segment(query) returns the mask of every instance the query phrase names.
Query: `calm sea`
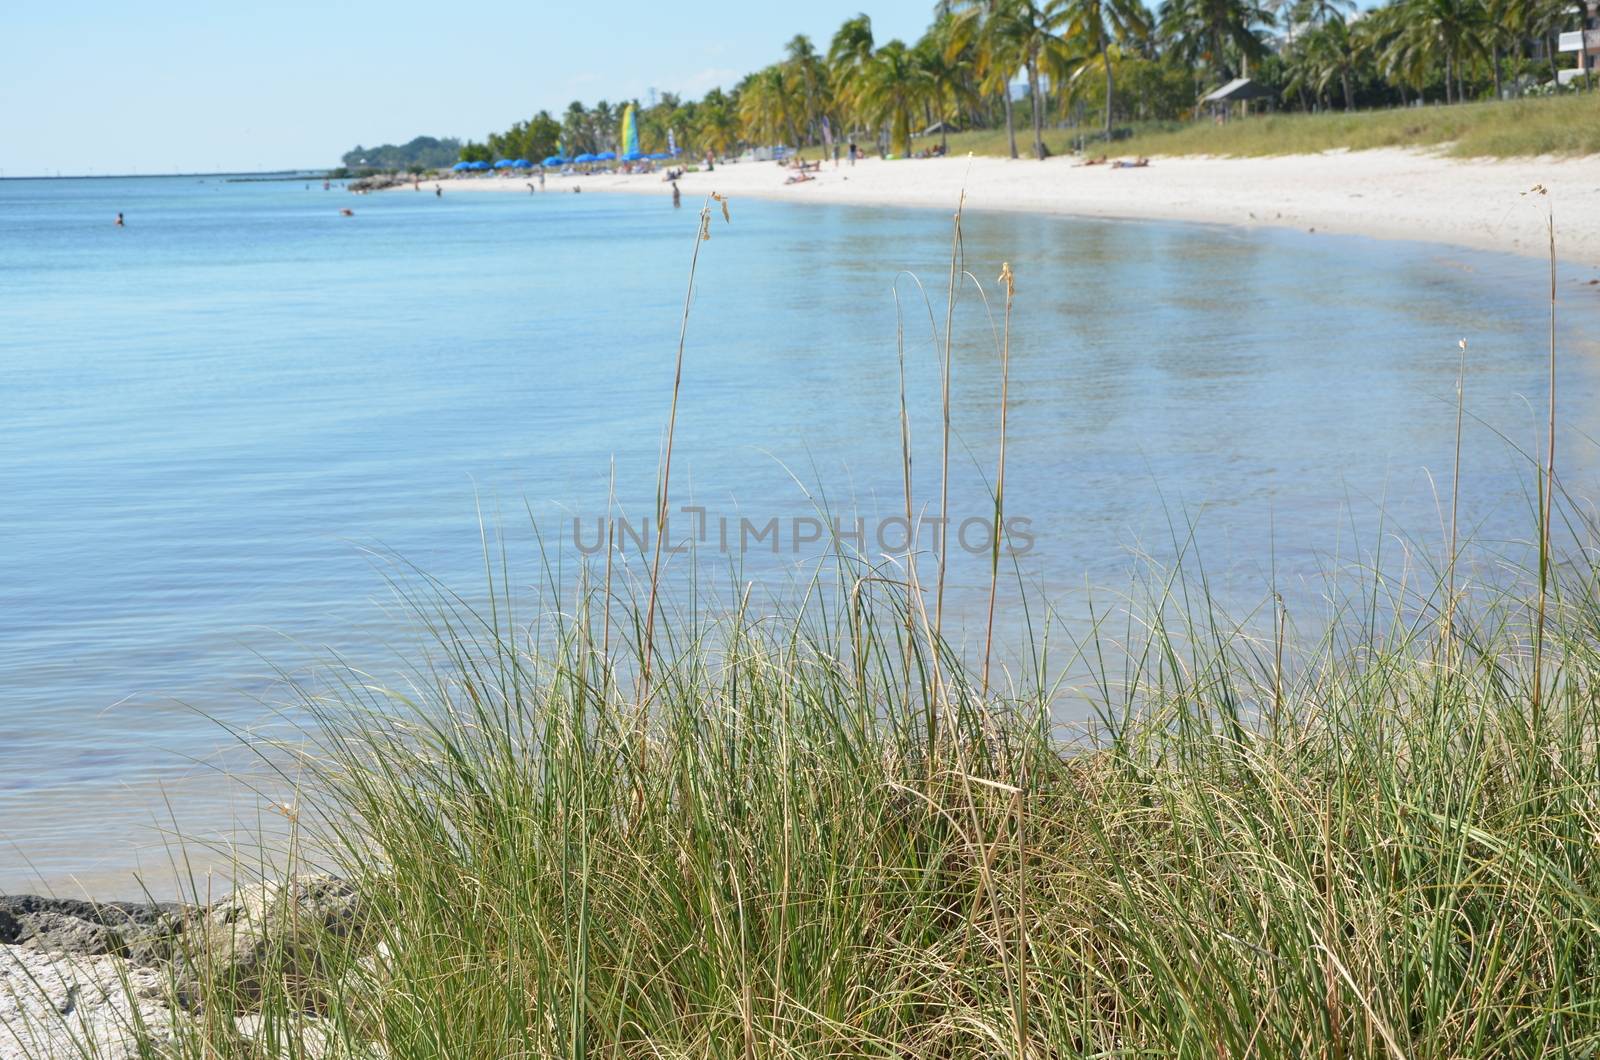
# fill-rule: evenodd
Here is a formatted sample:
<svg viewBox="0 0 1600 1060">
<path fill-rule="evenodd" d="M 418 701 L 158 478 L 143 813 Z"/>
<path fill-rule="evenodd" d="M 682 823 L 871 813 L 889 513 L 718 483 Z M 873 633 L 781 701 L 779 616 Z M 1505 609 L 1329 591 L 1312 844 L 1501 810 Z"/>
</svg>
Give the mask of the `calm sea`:
<svg viewBox="0 0 1600 1060">
<path fill-rule="evenodd" d="M 270 730 L 283 684 L 337 655 L 378 673 L 414 648 L 387 581 L 405 562 L 471 594 L 484 586 L 482 528 L 508 540 L 516 592 L 537 595 L 539 546 L 572 571 L 574 518 L 589 542 L 611 491 L 635 522 L 649 515 L 697 218 L 663 196 L 396 194 L 359 197 L 313 184 L 177 179 L 0 181 L 0 888 L 130 893 L 134 869 L 170 878 L 165 828 L 219 835 L 262 814 L 258 798 L 217 776 L 234 730 Z M 1034 539 L 1018 567 L 1070 626 L 1085 614 L 1084 586 L 1123 587 L 1145 555 L 1167 562 L 1193 523 L 1213 586 L 1242 610 L 1263 598 L 1275 573 L 1296 600 L 1315 601 L 1318 571 L 1366 557 L 1396 527 L 1420 550 L 1436 547 L 1450 479 L 1458 339 L 1470 340 L 1465 513 L 1480 542 L 1526 539 L 1531 479 L 1511 448 L 1538 444 L 1548 312 L 1540 263 L 1430 246 L 1274 231 L 970 214 L 964 264 L 994 295 L 1002 261 L 1017 273 L 1007 504 Z M 913 272 L 927 281 L 940 320 L 950 232 L 945 211 L 827 208 L 738 200 L 703 245 L 689 326 L 674 475 L 674 497 L 708 513 L 703 558 L 780 591 L 822 554 L 808 520 L 821 504 L 876 533 L 901 508 L 896 297 L 903 317 L 920 508 L 936 515 L 939 420 L 938 356 Z M 984 516 L 994 459 L 998 358 L 982 304 L 969 289 L 956 314 L 952 512 Z M 1563 269 L 1563 463 L 1570 488 L 1594 484 L 1600 295 Z M 957 554 L 952 573 L 956 616 L 974 616 L 986 560 Z M 779 519 L 779 553 L 763 538 L 741 558 L 720 553 L 718 525 L 763 527 Z M 1014 640 L 1022 620 L 1008 607 L 1001 624 Z"/>
</svg>

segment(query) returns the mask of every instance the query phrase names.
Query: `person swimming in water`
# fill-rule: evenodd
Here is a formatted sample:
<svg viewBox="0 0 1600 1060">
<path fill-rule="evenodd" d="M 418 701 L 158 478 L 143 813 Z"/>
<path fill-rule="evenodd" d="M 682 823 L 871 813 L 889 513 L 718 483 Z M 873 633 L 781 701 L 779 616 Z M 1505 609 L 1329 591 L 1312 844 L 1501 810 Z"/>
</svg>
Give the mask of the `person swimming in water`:
<svg viewBox="0 0 1600 1060">
<path fill-rule="evenodd" d="M 442 197 L 442 185 L 436 183 L 435 193 L 437 197 Z"/>
<path fill-rule="evenodd" d="M 671 185 L 672 189 L 672 200 L 674 208 L 681 208 L 681 192 L 676 181 L 673 181 Z"/>
<path fill-rule="evenodd" d="M 122 212 L 118 212 L 114 223 L 116 227 L 124 227 L 124 217 Z"/>
</svg>

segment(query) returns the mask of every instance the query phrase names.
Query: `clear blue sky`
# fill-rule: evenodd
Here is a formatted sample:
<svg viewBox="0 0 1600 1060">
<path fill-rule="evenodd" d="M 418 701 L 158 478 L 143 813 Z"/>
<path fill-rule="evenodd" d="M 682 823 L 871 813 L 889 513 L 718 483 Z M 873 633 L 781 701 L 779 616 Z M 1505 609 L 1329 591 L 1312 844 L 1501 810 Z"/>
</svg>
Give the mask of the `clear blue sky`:
<svg viewBox="0 0 1600 1060">
<path fill-rule="evenodd" d="M 169 172 L 329 166 L 350 146 L 403 141 L 420 134 L 480 137 L 546 107 L 555 114 L 572 100 L 646 98 L 650 88 L 696 96 L 779 57 L 784 43 L 797 32 L 809 33 L 822 49 L 841 21 L 863 10 L 872 16 L 877 39 L 916 37 L 931 20 L 932 0 L 806 0 L 800 3 L 601 0 L 597 2 L 362 0 L 237 4 L 220 0 L 6 0 L 0 20 L 0 172 L 5 176 L 55 173 Z"/>
</svg>

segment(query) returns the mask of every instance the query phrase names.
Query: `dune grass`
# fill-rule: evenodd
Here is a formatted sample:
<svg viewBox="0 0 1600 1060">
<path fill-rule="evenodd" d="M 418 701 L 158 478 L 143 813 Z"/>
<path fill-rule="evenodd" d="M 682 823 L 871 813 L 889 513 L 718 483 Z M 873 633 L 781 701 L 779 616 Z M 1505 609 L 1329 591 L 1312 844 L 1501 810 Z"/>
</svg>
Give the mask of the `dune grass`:
<svg viewBox="0 0 1600 1060">
<path fill-rule="evenodd" d="M 358 950 L 332 943 L 317 1006 L 287 987 L 265 999 L 278 1042 L 299 1042 L 311 1010 L 337 1056 L 1025 1057 L 1090 1055 L 1423 1057 L 1589 1055 L 1600 1042 L 1600 805 L 1600 662 L 1594 570 L 1568 571 L 1546 630 L 1545 713 L 1534 727 L 1528 641 L 1533 598 L 1503 595 L 1439 621 L 1444 598 L 1374 577 L 1324 637 L 1302 649 L 1217 619 L 1200 583 L 1164 582 L 1144 635 L 1084 645 L 1107 660 L 1082 693 L 1100 720 L 1093 734 L 1066 740 L 1047 717 L 1054 695 L 1025 683 L 983 697 L 979 677 L 928 634 L 915 601 L 909 642 L 903 594 L 847 578 L 829 604 L 804 614 L 733 608 L 704 628 L 685 627 L 658 660 L 647 711 L 632 697 L 639 660 L 601 654 L 602 597 L 573 600 L 548 652 L 530 651 L 528 630 L 474 612 L 441 590 L 425 601 L 440 647 L 432 682 L 401 696 L 358 686 L 309 705 L 320 720 L 319 788 L 300 813 L 343 874 L 363 881 L 369 933 Z M 180 1027 L 177 1056 L 285 1055 L 242 1046 L 221 989 L 199 1023 Z"/>
<path fill-rule="evenodd" d="M 1378 569 L 1332 593 L 1332 619 L 1303 631 L 1273 596 L 1261 616 L 1227 619 L 1195 566 L 1161 574 L 1080 643 L 1024 646 L 1020 671 L 980 670 L 941 636 L 935 599 L 943 574 L 913 554 L 882 563 L 842 554 L 796 603 L 757 604 L 736 584 L 717 608 L 660 603 L 658 632 L 645 631 L 660 586 L 614 583 L 609 564 L 582 576 L 529 624 L 515 617 L 503 579 L 482 608 L 423 578 L 399 584 L 437 648 L 406 689 L 381 686 L 354 669 L 333 693 L 305 697 L 312 747 L 298 763 L 315 778 L 292 811 L 308 850 L 360 887 L 363 930 L 307 951 L 304 939 L 249 969 L 263 990 L 245 1006 L 227 983 L 206 983 L 197 1017 L 144 1047 L 149 1057 L 372 1057 L 1045 1058 L 1098 1056 L 1418 1058 L 1591 1055 L 1600 1044 L 1600 617 L 1594 529 L 1572 500 L 1534 515 L 1541 564 L 1490 589 L 1453 555 L 1399 574 Z M 1063 705 L 1087 710 L 1095 724 L 1070 732 L 1054 721 Z M 1081 674 L 1070 689 L 1045 675 Z"/>
<path fill-rule="evenodd" d="M 1600 93 L 1586 92 L 1544 98 L 1372 111 L 1261 115 L 1219 126 L 1208 122 L 1135 126 L 1133 137 L 1110 144 L 1090 139 L 1088 151 L 1124 156 L 1197 155 L 1248 157 L 1311 153 L 1337 149 L 1363 150 L 1390 147 L 1435 148 L 1450 156 L 1468 158 L 1504 158 L 1546 155 L 1573 157 L 1600 154 Z M 950 137 L 951 151 L 996 156 L 1009 154 L 1003 129 L 959 133 Z M 1069 153 L 1077 142 L 1078 130 L 1051 130 L 1044 139 L 1052 154 Z M 1018 147 L 1024 158 L 1031 154 L 1031 129 L 1018 129 Z"/>
</svg>

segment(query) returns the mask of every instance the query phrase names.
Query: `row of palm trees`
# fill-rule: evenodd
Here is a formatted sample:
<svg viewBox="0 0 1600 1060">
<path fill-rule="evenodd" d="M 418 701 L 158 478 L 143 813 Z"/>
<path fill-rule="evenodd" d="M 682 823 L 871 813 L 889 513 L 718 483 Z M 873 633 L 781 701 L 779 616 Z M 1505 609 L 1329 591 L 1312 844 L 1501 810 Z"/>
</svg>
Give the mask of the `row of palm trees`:
<svg viewBox="0 0 1600 1060">
<path fill-rule="evenodd" d="M 1184 69 L 1198 94 L 1256 66 L 1283 92 L 1282 106 L 1356 108 L 1358 85 L 1374 101 L 1408 103 L 1441 89 L 1446 104 L 1471 99 L 1469 88 L 1501 97 L 1506 63 L 1541 55 L 1552 82 L 1557 79 L 1555 37 L 1566 25 L 1582 26 L 1586 0 L 1398 0 L 1356 17 L 1354 0 L 1164 0 L 1153 10 L 1140 0 L 948 0 L 937 5 L 930 29 L 913 45 L 874 42 L 870 19 L 862 14 L 841 24 L 824 55 L 803 35 L 788 42 L 785 58 L 746 78 L 738 90 L 739 113 L 751 138 L 816 142 L 823 122 L 885 132 L 891 151 L 905 151 L 915 123 L 977 126 L 1003 121 L 1011 155 L 1018 155 L 1013 82 L 1023 79 L 1035 155 L 1045 154 L 1043 131 L 1050 112 L 1096 98 L 1102 132 L 1111 135 L 1118 111 L 1118 74 L 1149 63 Z"/>
<path fill-rule="evenodd" d="M 826 137 L 868 137 L 896 154 L 907 153 L 917 128 L 1005 128 L 1009 153 L 1017 158 L 1019 110 L 1031 126 L 1033 154 L 1045 157 L 1044 130 L 1053 113 L 1085 120 L 1091 105 L 1102 133 L 1110 138 L 1120 112 L 1172 119 L 1194 112 L 1200 94 L 1244 73 L 1278 91 L 1283 108 L 1345 107 L 1502 96 L 1506 73 L 1541 64 L 1556 81 L 1555 36 L 1582 20 L 1586 0 L 1396 0 L 1357 16 L 1354 0 L 1163 0 L 1153 10 L 1142 0 L 941 0 L 926 33 L 914 43 L 877 40 L 865 13 L 844 21 L 823 49 L 804 34 L 790 39 L 780 60 L 748 75 L 732 91 L 714 90 L 696 102 L 669 94 L 639 110 L 645 150 L 662 150 L 672 130 L 679 147 L 726 154 L 744 143 L 818 144 Z M 500 137 L 507 143 L 556 140 L 566 151 L 603 150 L 613 141 L 624 105 L 573 103 L 558 120 L 543 112 Z M 1020 79 L 1027 87 L 1019 99 L 1012 86 Z"/>
<path fill-rule="evenodd" d="M 1382 83 L 1398 93 L 1402 104 L 1422 97 L 1427 85 L 1440 81 L 1445 103 L 1473 98 L 1468 85 L 1484 73 L 1493 99 L 1505 94 L 1508 67 L 1544 66 L 1551 84 L 1559 81 L 1555 40 L 1566 25 L 1582 25 L 1582 5 L 1549 0 L 1409 0 L 1380 7 L 1356 19 L 1347 18 L 1349 0 L 1319 0 L 1319 9 L 1286 51 L 1287 89 L 1294 95 L 1326 100 L 1336 85 L 1346 108 L 1355 108 L 1357 85 Z"/>
</svg>

